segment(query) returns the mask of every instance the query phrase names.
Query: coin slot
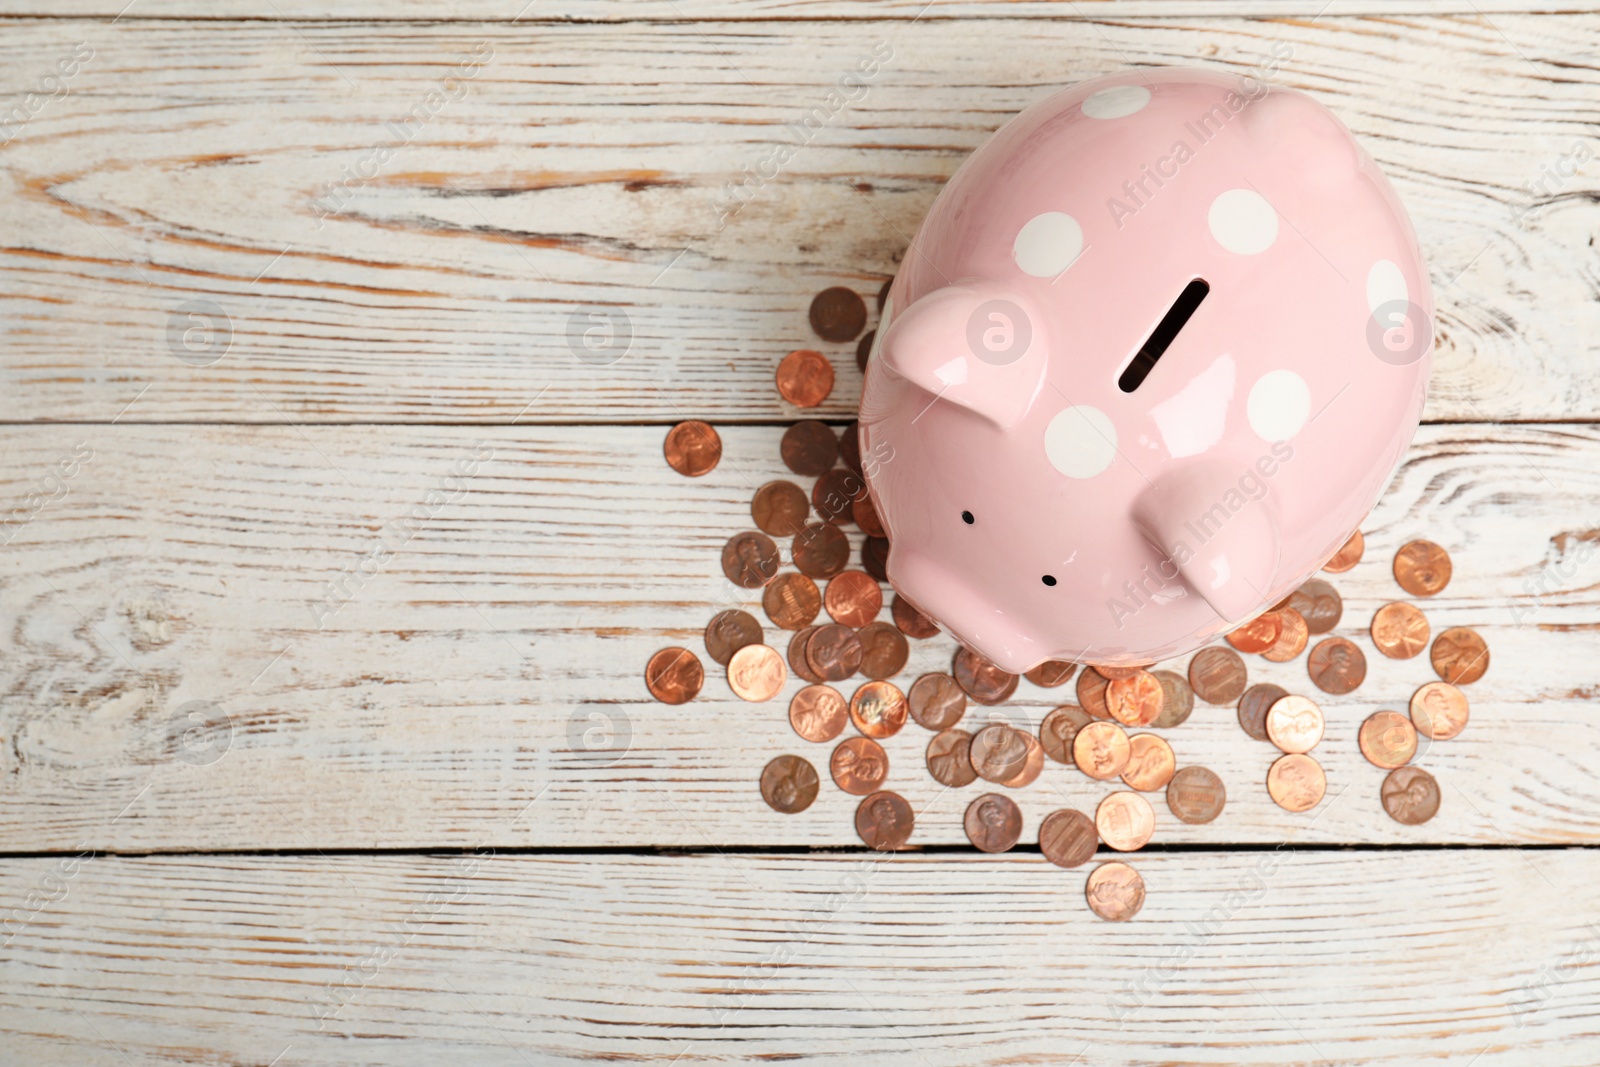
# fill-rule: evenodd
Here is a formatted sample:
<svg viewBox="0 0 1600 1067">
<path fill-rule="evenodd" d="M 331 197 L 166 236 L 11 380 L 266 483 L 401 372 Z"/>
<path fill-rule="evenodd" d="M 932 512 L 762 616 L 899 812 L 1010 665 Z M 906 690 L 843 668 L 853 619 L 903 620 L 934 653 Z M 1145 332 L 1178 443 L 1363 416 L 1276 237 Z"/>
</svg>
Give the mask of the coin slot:
<svg viewBox="0 0 1600 1067">
<path fill-rule="evenodd" d="M 1209 283 L 1197 278 L 1188 283 L 1159 322 L 1152 333 L 1122 373 L 1117 383 L 1123 392 L 1131 393 L 1140 386 L 1209 292 Z"/>
</svg>

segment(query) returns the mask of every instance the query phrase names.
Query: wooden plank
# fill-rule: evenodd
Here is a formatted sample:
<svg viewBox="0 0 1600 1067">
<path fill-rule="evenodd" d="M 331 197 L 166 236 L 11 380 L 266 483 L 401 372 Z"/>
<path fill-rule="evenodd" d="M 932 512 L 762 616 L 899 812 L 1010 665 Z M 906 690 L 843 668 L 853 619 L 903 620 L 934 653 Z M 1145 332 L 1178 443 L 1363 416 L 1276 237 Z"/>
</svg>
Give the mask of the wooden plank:
<svg viewBox="0 0 1600 1067">
<path fill-rule="evenodd" d="M 762 765 L 781 751 L 803 752 L 822 767 L 830 747 L 799 741 L 786 722 L 792 677 L 777 701 L 745 705 L 714 672 L 699 699 L 678 708 L 651 702 L 642 684 L 645 660 L 663 645 L 700 646 L 701 627 L 723 605 L 761 612 L 756 596 L 725 581 L 718 562 L 723 540 L 748 525 L 751 490 L 783 471 L 776 427 L 725 427 L 723 464 L 703 479 L 681 479 L 661 461 L 659 427 L 186 427 L 122 425 L 0 428 L 0 499 L 25 507 L 28 490 L 55 495 L 0 551 L 0 679 L 0 847 L 146 850 L 553 845 L 837 845 L 854 843 L 853 800 L 828 783 L 804 815 L 784 818 L 765 808 L 755 787 Z M 1600 721 L 1591 715 L 1600 647 L 1600 564 L 1590 558 L 1600 524 L 1600 427 L 1426 427 L 1367 526 L 1368 559 L 1335 581 L 1347 600 L 1340 631 L 1368 650 L 1369 681 L 1349 698 L 1322 698 L 1331 725 L 1317 753 L 1331 776 L 1330 798 L 1315 819 L 1277 810 L 1260 786 L 1274 750 L 1243 735 L 1231 709 L 1203 707 L 1171 735 L 1182 761 L 1213 766 L 1231 791 L 1226 816 L 1204 828 L 1161 819 L 1160 842 L 1255 842 L 1594 842 L 1600 835 Z M 1418 759 L 1438 775 L 1446 802 L 1435 821 L 1415 829 L 1392 824 L 1376 802 L 1382 775 L 1358 755 L 1355 728 L 1378 705 L 1403 701 L 1432 674 L 1425 661 L 1385 661 L 1364 632 L 1375 608 L 1401 595 L 1388 570 L 1395 548 L 1422 534 L 1452 551 L 1456 576 L 1425 608 L 1434 628 L 1471 624 L 1492 646 L 1492 669 L 1470 689 L 1472 725 Z M 914 724 L 887 742 L 894 784 L 923 811 L 917 841 L 962 844 L 961 813 L 974 790 L 941 792 L 921 767 L 927 735 Z M 1020 799 L 1030 833 L 1055 806 L 1091 807 L 1107 790 L 1054 764 Z M 1004 714 L 1033 723 L 1069 694 L 1023 686 Z M 943 636 L 916 645 L 900 684 L 948 664 L 953 645 Z M 1302 660 L 1276 666 L 1252 658 L 1252 676 L 1310 693 Z M 189 717 L 195 700 L 219 706 L 214 733 Z"/>
<path fill-rule="evenodd" d="M 1592 140 L 1600 18 L 1509 15 L 1474 17 L 1176 18 L 1103 21 L 977 20 L 954 31 L 939 21 L 502 25 L 9 21 L 0 48 L 8 89 L 21 100 L 83 42 L 95 52 L 1 151 L 0 315 L 4 332 L 0 420 L 323 422 L 675 421 L 686 414 L 754 421 L 792 417 L 770 381 L 778 358 L 810 340 L 804 310 L 815 291 L 840 282 L 875 293 L 949 173 L 1001 122 L 1060 83 L 1137 64 L 1195 63 L 1243 74 L 1286 53 L 1277 80 L 1318 94 L 1375 153 L 1412 211 L 1438 287 L 1440 348 L 1428 418 L 1439 420 L 1589 420 L 1600 383 L 1600 311 L 1589 282 L 1597 255 L 1588 238 L 1600 224 L 1600 170 L 1589 166 L 1535 196 L 1527 187 Z M 860 100 L 843 109 L 740 211 L 719 222 L 718 191 L 760 163 L 879 39 L 895 50 Z M 590 307 L 626 313 L 632 345 L 617 362 L 598 366 L 573 355 Z M 482 48 L 494 53 L 430 119 L 399 135 L 392 127 Z M 840 380 L 823 413 L 847 416 L 860 388 L 849 345 L 832 345 Z M 211 300 L 232 332 L 229 343 L 183 307 Z M 383 166 L 376 152 L 404 141 Z"/>
<path fill-rule="evenodd" d="M 790 1058 L 922 1067 L 1045 1063 L 1245 1065 L 1473 1063 L 1478 1066 L 1592 1062 L 1597 1033 L 1600 856 L 1591 850 L 1406 853 L 1278 852 L 1137 857 L 1149 894 L 1143 912 L 1124 925 L 1092 917 L 1082 899 L 1087 870 L 1060 871 L 1035 856 L 590 856 L 55 858 L 0 861 L 0 897 L 15 916 L 0 977 L 0 1042 L 13 1063 L 119 1067 L 182 1063 L 545 1065 L 610 1061 L 691 1064 Z"/>
</svg>

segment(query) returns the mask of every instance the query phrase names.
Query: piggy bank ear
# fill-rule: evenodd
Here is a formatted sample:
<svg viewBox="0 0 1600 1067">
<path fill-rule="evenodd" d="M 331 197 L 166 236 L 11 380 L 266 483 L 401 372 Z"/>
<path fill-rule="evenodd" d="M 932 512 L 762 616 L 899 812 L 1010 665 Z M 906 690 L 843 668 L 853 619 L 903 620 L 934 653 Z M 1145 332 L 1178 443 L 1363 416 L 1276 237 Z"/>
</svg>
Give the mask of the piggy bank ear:
<svg viewBox="0 0 1600 1067">
<path fill-rule="evenodd" d="M 968 409 L 1001 428 L 1008 428 L 1023 419 L 1043 386 L 1047 364 L 1044 322 L 1029 300 L 1008 289 L 984 281 L 944 287 L 928 294 L 897 314 L 883 337 L 880 355 L 885 367 L 942 400 Z"/>
</svg>

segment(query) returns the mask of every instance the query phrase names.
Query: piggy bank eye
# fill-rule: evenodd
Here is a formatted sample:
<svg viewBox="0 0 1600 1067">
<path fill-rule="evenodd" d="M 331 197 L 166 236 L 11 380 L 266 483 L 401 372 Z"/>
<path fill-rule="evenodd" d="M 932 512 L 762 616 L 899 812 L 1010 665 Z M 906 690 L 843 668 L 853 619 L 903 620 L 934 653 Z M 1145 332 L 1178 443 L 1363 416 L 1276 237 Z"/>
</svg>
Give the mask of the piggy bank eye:
<svg viewBox="0 0 1600 1067">
<path fill-rule="evenodd" d="M 1052 575 L 1046 574 L 1041 579 L 1044 585 L 1050 587 L 1054 587 L 1057 583 L 1057 579 Z"/>
<path fill-rule="evenodd" d="M 962 519 L 966 524 L 970 525 L 975 523 L 975 518 L 971 512 L 964 510 L 961 514 Z"/>
</svg>

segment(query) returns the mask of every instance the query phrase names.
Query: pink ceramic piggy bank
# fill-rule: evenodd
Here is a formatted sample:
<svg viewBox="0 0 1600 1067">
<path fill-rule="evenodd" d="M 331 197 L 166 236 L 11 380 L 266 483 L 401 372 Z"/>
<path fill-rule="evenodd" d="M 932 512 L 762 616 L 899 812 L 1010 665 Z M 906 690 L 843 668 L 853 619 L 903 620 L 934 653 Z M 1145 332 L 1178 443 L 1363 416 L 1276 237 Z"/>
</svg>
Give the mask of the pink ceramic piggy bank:
<svg viewBox="0 0 1600 1067">
<path fill-rule="evenodd" d="M 1390 184 L 1338 119 L 1306 95 L 1208 71 L 1136 71 L 1078 84 L 1029 107 L 978 149 L 953 176 L 924 221 L 893 284 L 868 368 L 859 422 L 871 496 L 893 542 L 887 571 L 894 588 L 975 651 L 1014 673 L 1051 658 L 1118 666 L 1148 663 L 1194 649 L 1279 602 L 1327 561 L 1369 512 L 1402 456 L 1420 418 L 1431 361 L 1432 297 L 1411 224 Z"/>
</svg>

